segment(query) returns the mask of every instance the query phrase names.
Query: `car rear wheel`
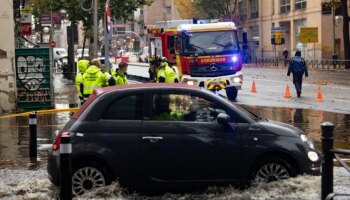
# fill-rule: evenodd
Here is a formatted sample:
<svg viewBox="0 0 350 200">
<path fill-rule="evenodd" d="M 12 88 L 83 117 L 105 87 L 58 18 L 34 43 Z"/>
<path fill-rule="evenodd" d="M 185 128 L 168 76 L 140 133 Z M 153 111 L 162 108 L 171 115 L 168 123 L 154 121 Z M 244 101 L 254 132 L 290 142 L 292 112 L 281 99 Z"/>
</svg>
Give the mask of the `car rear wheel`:
<svg viewBox="0 0 350 200">
<path fill-rule="evenodd" d="M 296 176 L 296 172 L 293 168 L 289 162 L 279 158 L 273 158 L 269 159 L 266 159 L 258 164 L 254 170 L 253 169 L 252 177 L 252 181 L 254 185 L 263 183 L 267 183 L 281 180 Z"/>
<path fill-rule="evenodd" d="M 110 184 L 110 181 L 106 175 L 106 171 L 103 167 L 96 164 L 91 163 L 88 163 L 81 165 L 75 169 L 73 174 L 72 177 L 72 184 L 73 194 L 77 196 L 86 193 L 86 192 L 96 188 L 102 187 L 106 185 Z"/>
</svg>

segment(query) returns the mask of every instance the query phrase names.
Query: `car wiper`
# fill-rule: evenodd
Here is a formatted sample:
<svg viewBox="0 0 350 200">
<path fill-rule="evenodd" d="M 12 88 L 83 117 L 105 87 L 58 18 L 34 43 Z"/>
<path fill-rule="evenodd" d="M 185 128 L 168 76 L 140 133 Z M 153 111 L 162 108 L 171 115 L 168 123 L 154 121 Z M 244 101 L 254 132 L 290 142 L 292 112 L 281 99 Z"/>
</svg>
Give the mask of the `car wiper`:
<svg viewBox="0 0 350 200">
<path fill-rule="evenodd" d="M 201 51 L 205 54 L 207 54 L 207 53 L 204 48 L 193 44 L 190 45 L 197 48 L 200 48 L 198 49 L 203 50 Z"/>
<path fill-rule="evenodd" d="M 213 42 L 212 43 L 217 45 L 220 46 L 225 47 L 229 47 L 233 45 L 231 42 L 228 43 L 224 45 L 219 43 Z"/>
</svg>

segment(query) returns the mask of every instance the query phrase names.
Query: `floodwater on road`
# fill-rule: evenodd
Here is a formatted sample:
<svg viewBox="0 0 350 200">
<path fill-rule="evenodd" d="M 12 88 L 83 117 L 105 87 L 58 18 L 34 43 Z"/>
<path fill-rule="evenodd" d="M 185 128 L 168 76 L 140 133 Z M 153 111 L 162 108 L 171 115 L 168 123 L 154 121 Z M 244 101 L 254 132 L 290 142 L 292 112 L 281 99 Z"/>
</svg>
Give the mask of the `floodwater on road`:
<svg viewBox="0 0 350 200">
<path fill-rule="evenodd" d="M 48 181 L 46 170 L 46 157 L 47 149 L 51 147 L 52 141 L 51 136 L 56 130 L 61 129 L 71 116 L 71 112 L 62 112 L 39 115 L 37 116 L 38 128 L 38 150 L 39 168 L 28 170 L 29 158 L 29 140 L 28 117 L 16 117 L 0 119 L 0 199 L 46 199 L 57 198 L 57 189 Z M 213 187 L 201 192 L 192 192 L 184 194 L 164 194 L 160 196 L 146 196 L 139 194 L 127 192 L 121 188 L 116 183 L 80 197 L 78 199 L 89 199 L 93 198 L 102 199 L 214 199 L 320 199 L 320 177 L 306 176 L 300 176 L 295 178 L 283 181 L 266 184 L 257 187 L 242 191 L 229 187 Z M 298 127 L 307 133 L 316 143 L 319 149 L 321 144 L 321 133 L 320 124 L 325 121 L 329 121 L 335 124 L 335 140 L 334 147 L 340 148 L 350 149 L 350 114 L 343 114 L 327 112 L 315 110 L 286 108 L 276 108 L 256 106 L 245 106 L 244 107 L 264 118 L 284 122 Z M 350 174 L 346 172 L 343 168 L 335 168 L 335 191 L 342 192 L 350 191 Z"/>
</svg>

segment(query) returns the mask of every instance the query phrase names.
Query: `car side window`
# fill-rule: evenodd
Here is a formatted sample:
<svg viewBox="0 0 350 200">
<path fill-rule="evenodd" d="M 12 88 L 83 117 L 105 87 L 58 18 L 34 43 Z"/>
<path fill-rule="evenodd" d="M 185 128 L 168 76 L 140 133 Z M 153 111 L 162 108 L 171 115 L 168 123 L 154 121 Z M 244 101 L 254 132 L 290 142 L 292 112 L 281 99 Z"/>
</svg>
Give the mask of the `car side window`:
<svg viewBox="0 0 350 200">
<path fill-rule="evenodd" d="M 103 112 L 102 117 L 104 119 L 125 120 L 138 120 L 142 119 L 143 111 L 143 95 L 141 94 L 132 94 L 134 95 L 129 95 L 115 101 Z"/>
<path fill-rule="evenodd" d="M 227 112 L 224 109 L 216 104 L 208 100 L 198 96 L 187 94 L 153 94 L 153 113 L 152 120 L 161 121 L 178 121 L 201 122 L 211 122 L 216 121 L 218 114 Z"/>
</svg>

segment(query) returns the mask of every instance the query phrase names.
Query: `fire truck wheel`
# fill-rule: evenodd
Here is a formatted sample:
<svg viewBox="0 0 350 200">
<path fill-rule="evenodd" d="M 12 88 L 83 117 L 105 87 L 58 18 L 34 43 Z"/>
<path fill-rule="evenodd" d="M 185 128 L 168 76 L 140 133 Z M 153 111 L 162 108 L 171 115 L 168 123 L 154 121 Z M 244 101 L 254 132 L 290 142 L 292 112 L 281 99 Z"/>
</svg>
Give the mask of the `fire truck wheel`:
<svg viewBox="0 0 350 200">
<path fill-rule="evenodd" d="M 235 101 L 237 97 L 238 93 L 238 90 L 234 87 L 228 87 L 226 88 L 226 92 L 227 98 L 231 101 Z"/>
</svg>

